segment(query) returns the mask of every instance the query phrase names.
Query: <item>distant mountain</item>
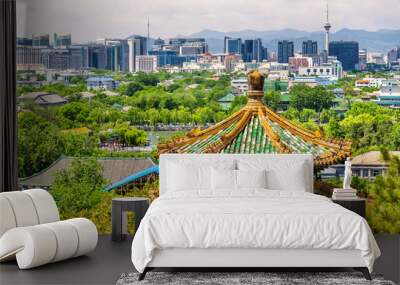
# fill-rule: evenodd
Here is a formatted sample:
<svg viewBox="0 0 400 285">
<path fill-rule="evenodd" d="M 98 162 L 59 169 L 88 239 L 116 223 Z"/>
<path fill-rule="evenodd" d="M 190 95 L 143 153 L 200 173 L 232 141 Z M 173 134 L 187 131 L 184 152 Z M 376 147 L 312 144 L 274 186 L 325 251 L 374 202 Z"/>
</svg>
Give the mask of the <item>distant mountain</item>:
<svg viewBox="0 0 400 285">
<path fill-rule="evenodd" d="M 235 37 L 239 37 L 243 39 L 260 38 L 263 40 L 263 45 L 272 51 L 277 49 L 277 44 L 279 40 L 289 40 L 294 41 L 296 51 L 301 50 L 302 41 L 307 40 L 313 40 L 318 41 L 318 45 L 320 50 L 322 49 L 324 41 L 324 31 L 310 32 L 292 29 L 284 29 L 282 30 L 268 31 L 246 30 L 227 32 L 223 32 L 212 30 L 205 30 L 189 35 L 189 37 L 201 37 L 207 40 L 211 52 L 222 52 L 223 48 L 223 38 L 226 36 Z M 351 40 L 358 41 L 360 45 L 360 48 L 366 48 L 370 51 L 385 52 L 394 47 L 400 45 L 400 30 L 386 30 L 370 31 L 346 29 L 342 29 L 332 34 L 330 39 L 335 40 Z"/>
</svg>

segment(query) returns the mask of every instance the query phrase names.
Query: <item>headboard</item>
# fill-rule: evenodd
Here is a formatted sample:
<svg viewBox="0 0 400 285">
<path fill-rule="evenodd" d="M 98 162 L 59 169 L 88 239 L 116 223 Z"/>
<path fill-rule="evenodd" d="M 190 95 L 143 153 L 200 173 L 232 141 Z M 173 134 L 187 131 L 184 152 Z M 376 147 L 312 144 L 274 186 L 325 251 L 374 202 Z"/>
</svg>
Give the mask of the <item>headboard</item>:
<svg viewBox="0 0 400 285">
<path fill-rule="evenodd" d="M 284 166 L 287 165 L 288 171 L 284 172 L 285 179 L 295 179 L 296 175 L 290 173 L 290 165 L 301 164 L 303 165 L 305 181 L 307 192 L 313 192 L 313 156 L 310 154 L 162 154 L 159 161 L 160 171 L 159 178 L 160 176 L 160 195 L 164 194 L 168 191 L 167 187 L 168 183 L 168 163 L 189 163 L 192 165 L 203 165 L 208 164 L 212 165 L 217 163 L 226 162 L 230 162 L 234 163 L 238 162 L 249 163 L 260 165 L 266 168 L 276 167 L 278 165 Z"/>
</svg>

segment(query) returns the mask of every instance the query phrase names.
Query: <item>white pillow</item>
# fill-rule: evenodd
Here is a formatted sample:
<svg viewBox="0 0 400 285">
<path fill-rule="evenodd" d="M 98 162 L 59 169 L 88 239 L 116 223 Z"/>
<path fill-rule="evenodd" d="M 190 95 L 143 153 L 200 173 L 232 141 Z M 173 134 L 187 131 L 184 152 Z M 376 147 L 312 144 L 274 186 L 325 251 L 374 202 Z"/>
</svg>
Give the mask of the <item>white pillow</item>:
<svg viewBox="0 0 400 285">
<path fill-rule="evenodd" d="M 242 188 L 267 188 L 267 171 L 268 170 L 265 169 L 261 170 L 237 170 L 236 172 L 237 182 L 237 186 L 239 189 Z"/>
<path fill-rule="evenodd" d="M 211 181 L 210 174 L 211 168 L 209 167 L 189 165 L 179 164 L 173 163 L 169 163 L 168 168 L 168 189 L 171 191 L 184 191 L 196 189 L 200 190 L 205 189 L 211 189 Z"/>
<path fill-rule="evenodd" d="M 211 175 L 211 168 L 229 170 L 234 170 L 236 167 L 236 161 L 218 161 L 212 165 L 208 163 L 204 162 L 180 161 L 170 162 L 167 165 L 167 171 L 168 175 L 167 182 L 167 191 L 173 191 L 208 190 L 212 190 Z"/>
<path fill-rule="evenodd" d="M 309 178 L 307 174 L 307 166 L 306 161 L 302 160 L 295 159 L 279 160 L 275 160 L 273 164 L 272 162 L 267 163 L 260 159 L 255 159 L 252 161 L 238 161 L 238 169 L 241 170 L 256 171 L 260 169 L 267 169 L 267 188 L 276 190 L 297 191 L 307 191 L 307 186 L 309 183 Z"/>
<path fill-rule="evenodd" d="M 236 177 L 236 170 L 230 169 L 222 169 L 213 167 L 211 171 L 212 183 L 212 188 L 214 191 L 223 190 L 227 190 L 229 191 L 236 190 L 237 186 Z"/>
</svg>

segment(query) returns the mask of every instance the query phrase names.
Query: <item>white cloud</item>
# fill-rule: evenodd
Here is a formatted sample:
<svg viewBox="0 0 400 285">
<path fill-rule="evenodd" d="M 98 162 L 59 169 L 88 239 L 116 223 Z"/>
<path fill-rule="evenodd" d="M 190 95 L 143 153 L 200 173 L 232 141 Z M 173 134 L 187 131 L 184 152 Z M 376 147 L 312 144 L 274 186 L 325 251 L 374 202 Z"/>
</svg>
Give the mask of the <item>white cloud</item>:
<svg viewBox="0 0 400 285">
<path fill-rule="evenodd" d="M 325 17 L 325 0 L 140 0 L 17 0 L 20 33 L 30 34 L 35 33 L 72 32 L 74 41 L 83 41 L 106 37 L 123 37 L 133 34 L 145 34 L 147 17 L 151 18 L 151 36 L 171 37 L 179 34 L 183 35 L 193 33 L 205 29 L 212 29 L 222 31 L 231 31 L 247 29 L 266 30 L 289 28 L 312 31 L 321 30 Z M 330 0 L 330 14 L 333 30 L 344 28 L 375 30 L 385 28 L 391 29 L 400 28 L 399 12 L 400 8 L 400 0 Z"/>
</svg>

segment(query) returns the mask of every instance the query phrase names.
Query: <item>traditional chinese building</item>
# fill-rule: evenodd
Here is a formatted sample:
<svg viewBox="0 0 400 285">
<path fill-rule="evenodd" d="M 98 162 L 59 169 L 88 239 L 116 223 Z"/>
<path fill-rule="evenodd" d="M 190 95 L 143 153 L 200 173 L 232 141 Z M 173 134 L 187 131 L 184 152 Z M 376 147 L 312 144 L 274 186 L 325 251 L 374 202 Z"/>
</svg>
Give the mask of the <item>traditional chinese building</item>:
<svg viewBox="0 0 400 285">
<path fill-rule="evenodd" d="M 342 161 L 347 157 L 351 155 L 351 142 L 343 140 L 325 139 L 321 131 L 313 132 L 297 125 L 286 119 L 280 116 L 262 103 L 264 80 L 263 75 L 257 71 L 251 71 L 248 76 L 249 91 L 246 93 L 249 99 L 246 106 L 226 119 L 207 129 L 202 130 L 198 129 L 191 130 L 185 137 L 176 138 L 164 144 L 158 144 L 158 154 L 169 153 L 240 153 L 250 154 L 283 153 L 310 153 L 315 157 L 314 164 L 317 170 Z"/>
</svg>

